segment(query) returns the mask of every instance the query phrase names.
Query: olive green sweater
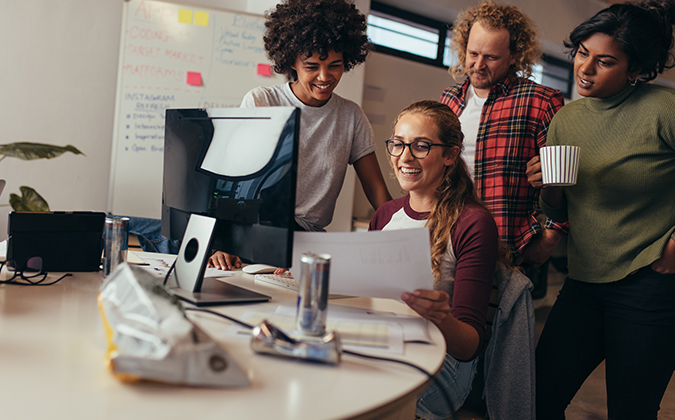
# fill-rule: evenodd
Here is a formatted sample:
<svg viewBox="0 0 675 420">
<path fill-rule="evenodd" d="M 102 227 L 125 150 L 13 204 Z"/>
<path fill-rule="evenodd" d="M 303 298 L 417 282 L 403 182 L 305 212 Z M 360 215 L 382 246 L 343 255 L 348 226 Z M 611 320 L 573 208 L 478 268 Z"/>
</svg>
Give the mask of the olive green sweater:
<svg viewBox="0 0 675 420">
<path fill-rule="evenodd" d="M 665 245 L 675 230 L 675 90 L 660 86 L 640 83 L 635 87 L 630 87 L 610 98 L 584 98 L 564 106 L 551 121 L 546 145 L 574 145 L 580 147 L 578 181 L 575 186 L 563 187 L 565 202 L 560 208 L 551 208 L 540 198 L 540 204 L 545 213 L 554 220 L 562 222 L 569 220 L 568 253 L 569 278 L 587 282 L 600 283 L 620 280 L 635 270 L 650 264 L 661 256 Z"/>
</svg>

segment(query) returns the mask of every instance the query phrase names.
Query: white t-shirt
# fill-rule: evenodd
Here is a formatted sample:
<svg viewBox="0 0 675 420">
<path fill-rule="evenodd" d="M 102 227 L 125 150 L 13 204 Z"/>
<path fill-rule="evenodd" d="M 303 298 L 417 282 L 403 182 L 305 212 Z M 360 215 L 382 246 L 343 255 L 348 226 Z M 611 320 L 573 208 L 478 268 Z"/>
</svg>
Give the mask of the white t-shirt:
<svg viewBox="0 0 675 420">
<path fill-rule="evenodd" d="M 241 107 L 290 106 L 300 108 L 300 128 L 295 218 L 297 223 L 306 230 L 312 231 L 323 230 L 332 220 L 336 201 L 342 186 L 348 165 L 375 151 L 374 134 L 371 126 L 364 112 L 357 104 L 334 93 L 326 104 L 320 107 L 314 107 L 303 104 L 293 93 L 288 82 L 282 85 L 271 87 L 258 87 L 248 92 L 242 100 Z"/>
<path fill-rule="evenodd" d="M 480 122 L 481 115 L 483 106 L 487 98 L 481 98 L 476 95 L 473 86 L 469 85 L 466 95 L 466 103 L 465 108 L 459 118 L 464 136 L 462 157 L 468 166 L 469 172 L 473 180 L 474 176 L 476 143 Z"/>
<path fill-rule="evenodd" d="M 389 201 L 381 213 L 388 211 L 395 203 L 402 206 L 391 217 L 387 224 L 380 230 L 395 230 L 419 228 L 426 226 L 428 214 L 419 213 L 415 211 L 410 207 L 409 198 L 399 198 L 401 199 Z M 441 279 L 433 285 L 434 290 L 444 290 L 450 297 L 449 301 L 452 305 L 452 300 L 454 292 L 454 286 L 456 267 L 456 257 L 453 248 L 452 241 L 448 240 L 446 251 L 441 261 Z M 425 218 L 420 218 L 423 214 Z"/>
</svg>

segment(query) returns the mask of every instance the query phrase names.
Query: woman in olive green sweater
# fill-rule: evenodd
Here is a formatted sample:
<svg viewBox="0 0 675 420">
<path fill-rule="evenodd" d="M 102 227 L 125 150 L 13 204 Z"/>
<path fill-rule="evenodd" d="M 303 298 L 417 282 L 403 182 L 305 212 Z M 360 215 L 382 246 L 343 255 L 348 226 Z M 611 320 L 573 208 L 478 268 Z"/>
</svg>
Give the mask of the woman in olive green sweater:
<svg viewBox="0 0 675 420">
<path fill-rule="evenodd" d="M 564 419 L 565 409 L 590 373 L 605 359 L 606 369 L 608 418 L 613 419 L 656 419 L 659 405 L 675 367 L 675 90 L 646 83 L 671 65 L 672 26 L 675 21 L 675 7 L 672 2 L 652 0 L 638 4 L 616 4 L 602 11 L 573 30 L 566 45 L 572 51 L 577 90 L 584 98 L 564 106 L 552 120 L 547 139 L 547 145 L 572 145 L 580 147 L 578 183 L 570 187 L 544 187 L 539 202 L 546 215 L 559 222 L 569 221 L 568 252 L 569 275 L 548 318 L 537 347 L 537 419 Z M 540 162 L 536 157 L 528 165 L 528 179 L 533 186 L 542 187 Z"/>
</svg>

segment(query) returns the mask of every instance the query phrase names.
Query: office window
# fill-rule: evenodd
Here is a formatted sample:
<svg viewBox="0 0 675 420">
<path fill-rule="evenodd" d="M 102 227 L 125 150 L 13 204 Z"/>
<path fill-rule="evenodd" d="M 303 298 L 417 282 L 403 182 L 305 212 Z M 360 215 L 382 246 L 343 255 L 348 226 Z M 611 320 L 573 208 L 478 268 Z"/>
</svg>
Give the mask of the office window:
<svg viewBox="0 0 675 420">
<path fill-rule="evenodd" d="M 571 98 L 573 86 L 574 86 L 573 63 L 569 61 L 563 60 L 544 54 L 540 62 L 534 66 L 533 73 L 531 79 L 540 84 L 560 90 L 565 98 Z"/>
<path fill-rule="evenodd" d="M 447 67 L 446 49 L 449 24 L 420 16 L 377 2 L 373 0 L 368 18 L 368 36 L 373 43 L 376 51 L 440 67 Z"/>
</svg>

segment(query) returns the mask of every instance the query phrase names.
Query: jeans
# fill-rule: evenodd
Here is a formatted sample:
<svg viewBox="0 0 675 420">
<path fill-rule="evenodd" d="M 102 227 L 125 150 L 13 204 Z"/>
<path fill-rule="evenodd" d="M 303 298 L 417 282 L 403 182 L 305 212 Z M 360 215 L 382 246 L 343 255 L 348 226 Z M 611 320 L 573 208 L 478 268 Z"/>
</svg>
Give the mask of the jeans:
<svg viewBox="0 0 675 420">
<path fill-rule="evenodd" d="M 169 254 L 178 254 L 180 246 L 180 242 L 166 237 L 161 234 L 161 219 L 155 219 L 136 217 L 129 217 L 129 233 L 136 236 L 144 252 L 153 252 Z"/>
<path fill-rule="evenodd" d="M 586 283 L 567 278 L 547 320 L 536 349 L 537 391 L 537 420 L 565 419 L 565 410 L 585 380 L 600 363 L 605 359 L 608 417 L 613 420 L 657 419 L 660 403 L 675 368 L 675 274 L 661 274 L 647 267 L 617 282 L 601 284 Z"/>
<path fill-rule="evenodd" d="M 445 359 L 437 376 L 437 382 L 434 382 L 418 395 L 417 402 L 416 415 L 421 418 L 428 420 L 443 420 L 453 416 L 453 413 L 462 406 L 471 389 L 471 385 L 475 374 L 478 360 L 477 358 L 471 361 L 465 362 L 458 361 L 446 353 Z M 444 392 L 452 403 L 452 407 L 448 407 L 446 399 L 443 394 Z"/>
<path fill-rule="evenodd" d="M 129 233 L 136 236 L 143 251 L 148 252 L 153 252 L 169 254 L 178 254 L 180 247 L 180 241 L 171 239 L 166 237 L 161 234 L 161 219 L 155 219 L 147 218 L 124 216 L 129 218 Z M 294 230 L 303 232 L 303 228 L 294 221 Z"/>
</svg>

